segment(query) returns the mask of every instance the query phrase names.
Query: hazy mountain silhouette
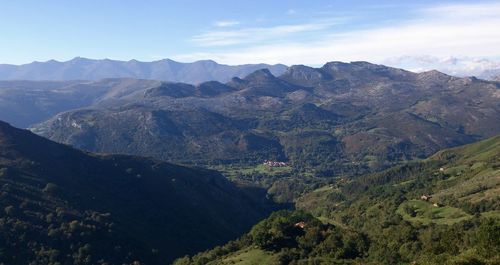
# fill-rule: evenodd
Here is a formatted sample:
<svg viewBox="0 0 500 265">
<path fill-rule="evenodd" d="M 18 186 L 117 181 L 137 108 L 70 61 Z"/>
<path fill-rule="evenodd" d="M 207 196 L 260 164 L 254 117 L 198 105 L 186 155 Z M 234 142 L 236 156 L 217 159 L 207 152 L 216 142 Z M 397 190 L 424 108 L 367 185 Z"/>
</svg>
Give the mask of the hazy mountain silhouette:
<svg viewBox="0 0 500 265">
<path fill-rule="evenodd" d="M 109 59 L 97 60 L 77 57 L 69 61 L 63 62 L 52 60 L 45 62 L 37 62 L 21 65 L 14 65 L 0 64 L 0 80 L 97 80 L 107 78 L 127 78 L 150 79 L 177 82 L 181 82 L 195 84 L 211 80 L 225 82 L 229 80 L 233 77 L 242 77 L 256 70 L 264 68 L 269 69 L 273 74 L 278 75 L 284 72 L 287 67 L 281 64 L 272 65 L 264 64 L 226 65 L 217 63 L 211 60 L 204 60 L 191 63 L 182 63 L 167 59 L 149 62 L 142 62 L 135 60 L 126 61 L 110 60 Z"/>
</svg>

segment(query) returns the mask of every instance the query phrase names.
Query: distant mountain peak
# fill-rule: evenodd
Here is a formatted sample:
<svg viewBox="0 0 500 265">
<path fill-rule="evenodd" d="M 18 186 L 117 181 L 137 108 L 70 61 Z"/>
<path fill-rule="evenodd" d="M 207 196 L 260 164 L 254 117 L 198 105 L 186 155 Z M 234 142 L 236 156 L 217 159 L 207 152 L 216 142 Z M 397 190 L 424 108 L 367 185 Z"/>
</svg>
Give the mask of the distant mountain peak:
<svg viewBox="0 0 500 265">
<path fill-rule="evenodd" d="M 313 85 L 323 80 L 332 78 L 332 77 L 320 69 L 315 68 L 303 65 L 295 65 L 288 68 L 284 74 L 280 76 L 280 78 L 295 83 L 299 83 L 305 85 Z"/>
<path fill-rule="evenodd" d="M 208 65 L 217 65 L 218 63 L 216 61 L 208 59 L 209 60 L 201 60 L 193 62 L 194 63 L 200 63 Z"/>
<path fill-rule="evenodd" d="M 434 69 L 432 70 L 431 70 L 423 72 L 422 73 L 434 74 L 438 74 L 440 75 L 445 73 L 442 72 Z"/>
<path fill-rule="evenodd" d="M 276 77 L 267 69 L 259 69 L 250 74 L 246 76 L 243 80 L 247 81 L 264 80 L 272 79 L 276 79 Z"/>
<path fill-rule="evenodd" d="M 326 63 L 325 63 L 322 68 L 329 68 L 343 66 L 348 66 L 351 64 L 349 63 L 338 61 L 331 61 Z"/>
<path fill-rule="evenodd" d="M 75 57 L 72 59 L 68 61 L 73 62 L 84 62 L 93 61 L 97 61 L 97 60 L 81 57 L 77 56 L 79 57 Z M 105 60 L 107 59 L 102 59 Z"/>
<path fill-rule="evenodd" d="M 318 72 L 318 69 L 311 67 L 303 65 L 292 65 L 294 66 L 289 67 L 285 73 L 283 74 L 296 73 L 309 73 Z"/>
<path fill-rule="evenodd" d="M 429 71 L 425 71 L 418 74 L 420 76 L 430 77 L 439 78 L 450 78 L 452 77 L 444 73 L 437 70 L 431 70 Z"/>
<path fill-rule="evenodd" d="M 385 68 L 389 68 L 389 67 L 382 65 L 374 64 L 369 62 L 363 61 L 354 61 L 349 63 L 337 61 L 331 61 L 333 62 L 328 62 L 321 68 L 333 69 L 331 70 L 350 69 L 358 69 L 362 68 L 364 69 Z"/>
<path fill-rule="evenodd" d="M 326 73 L 331 74 L 333 78 L 350 79 L 364 79 L 366 80 L 374 78 L 403 78 L 414 75 L 416 74 L 402 69 L 389 67 L 384 65 L 376 64 L 371 63 L 363 61 L 356 61 L 348 63 L 335 61 L 333 62 L 327 62 L 323 67 L 319 68 Z"/>
<path fill-rule="evenodd" d="M 365 61 L 353 61 L 349 64 L 360 66 L 369 67 L 376 66 L 380 66 L 382 65 L 372 63 Z"/>
</svg>

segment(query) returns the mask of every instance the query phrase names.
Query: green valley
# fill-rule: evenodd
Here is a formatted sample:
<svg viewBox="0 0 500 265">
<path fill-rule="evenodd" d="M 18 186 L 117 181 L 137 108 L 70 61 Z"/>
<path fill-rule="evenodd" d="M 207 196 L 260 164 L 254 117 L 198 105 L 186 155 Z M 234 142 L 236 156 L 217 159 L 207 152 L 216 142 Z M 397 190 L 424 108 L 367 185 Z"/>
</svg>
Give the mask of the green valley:
<svg viewBox="0 0 500 265">
<path fill-rule="evenodd" d="M 354 179 L 339 179 L 335 182 L 313 190 L 298 198 L 295 203 L 297 210 L 276 212 L 266 219 L 253 227 L 251 231 L 237 240 L 198 255 L 178 259 L 174 264 L 249 264 L 265 259 L 268 264 L 460 264 L 498 264 L 500 260 L 500 161 L 500 135 L 477 143 L 441 151 L 424 160 L 412 162 L 377 173 L 367 174 Z"/>
</svg>

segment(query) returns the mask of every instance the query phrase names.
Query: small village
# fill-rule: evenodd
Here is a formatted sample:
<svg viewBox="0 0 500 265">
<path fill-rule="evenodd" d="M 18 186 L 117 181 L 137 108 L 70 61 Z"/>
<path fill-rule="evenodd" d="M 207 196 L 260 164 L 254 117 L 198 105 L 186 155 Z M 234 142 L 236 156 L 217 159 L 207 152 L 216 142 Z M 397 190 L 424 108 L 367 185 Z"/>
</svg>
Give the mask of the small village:
<svg viewBox="0 0 500 265">
<path fill-rule="evenodd" d="M 270 160 L 266 160 L 263 164 L 264 165 L 270 167 L 268 168 L 277 167 L 285 167 L 289 165 L 285 162 L 275 161 Z"/>
</svg>

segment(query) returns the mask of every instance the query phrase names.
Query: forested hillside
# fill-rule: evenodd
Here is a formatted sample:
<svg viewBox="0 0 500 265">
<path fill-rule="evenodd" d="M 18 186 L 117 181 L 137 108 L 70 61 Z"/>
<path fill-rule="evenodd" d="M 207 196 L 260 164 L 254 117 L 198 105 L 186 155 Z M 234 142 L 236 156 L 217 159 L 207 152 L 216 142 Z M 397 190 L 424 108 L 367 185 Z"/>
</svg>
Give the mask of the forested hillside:
<svg viewBox="0 0 500 265">
<path fill-rule="evenodd" d="M 25 130 L 20 130 L 0 121 L 0 264 L 164 264 L 179 256 L 204 250 L 239 236 L 270 212 L 270 206 L 262 199 L 256 201 L 215 171 L 178 166 L 155 160 L 137 157 L 114 155 L 99 155 L 83 152 L 45 139 Z"/>
<path fill-rule="evenodd" d="M 442 151 L 421 162 L 415 162 L 389 169 L 383 172 L 362 176 L 354 180 L 340 179 L 334 184 L 322 187 L 301 197 L 295 205 L 299 210 L 273 213 L 269 218 L 254 226 L 251 232 L 237 240 L 198 255 L 177 260 L 176 264 L 378 264 L 500 264 L 500 135 L 481 142 Z"/>
</svg>

